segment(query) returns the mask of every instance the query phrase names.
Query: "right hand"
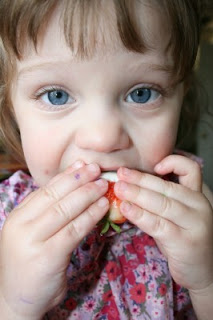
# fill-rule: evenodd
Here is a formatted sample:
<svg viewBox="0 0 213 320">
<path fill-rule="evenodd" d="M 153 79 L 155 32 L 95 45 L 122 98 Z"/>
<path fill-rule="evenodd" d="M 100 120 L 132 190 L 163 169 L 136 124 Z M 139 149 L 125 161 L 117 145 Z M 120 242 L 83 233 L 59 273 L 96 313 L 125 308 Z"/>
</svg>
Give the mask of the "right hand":
<svg viewBox="0 0 213 320">
<path fill-rule="evenodd" d="M 12 211 L 5 223 L 1 233 L 0 246 L 0 296 L 9 319 L 41 319 L 44 314 L 60 302 L 63 298 L 66 292 L 67 285 L 66 276 L 66 271 L 70 261 L 70 256 L 72 252 L 78 245 L 81 240 L 88 234 L 103 217 L 106 213 L 109 207 L 108 202 L 105 197 L 101 198 L 107 191 L 107 181 L 101 179 L 102 185 L 96 183 L 95 181 L 100 175 L 100 168 L 96 164 L 92 171 L 90 166 L 84 164 L 82 168 L 75 170 L 69 169 L 53 178 L 47 185 L 30 194 L 17 208 Z"/>
</svg>

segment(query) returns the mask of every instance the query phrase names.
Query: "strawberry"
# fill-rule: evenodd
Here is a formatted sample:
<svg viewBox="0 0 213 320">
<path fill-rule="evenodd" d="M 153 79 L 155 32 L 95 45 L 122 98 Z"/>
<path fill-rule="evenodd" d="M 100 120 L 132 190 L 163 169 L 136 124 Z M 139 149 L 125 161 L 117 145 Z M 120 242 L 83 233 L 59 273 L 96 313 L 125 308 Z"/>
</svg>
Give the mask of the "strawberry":
<svg viewBox="0 0 213 320">
<path fill-rule="evenodd" d="M 110 226 L 117 232 L 119 233 L 122 229 L 117 225 L 123 223 L 127 220 L 126 219 L 121 213 L 119 208 L 121 201 L 121 200 L 117 198 L 114 192 L 114 188 L 115 182 L 119 181 L 118 180 L 116 172 L 106 172 L 102 173 L 101 177 L 104 178 L 109 181 L 108 192 L 104 195 L 108 198 L 110 207 L 108 212 L 106 216 L 102 219 L 101 224 L 103 225 L 101 233 L 102 234 L 106 233 L 109 230 Z"/>
</svg>

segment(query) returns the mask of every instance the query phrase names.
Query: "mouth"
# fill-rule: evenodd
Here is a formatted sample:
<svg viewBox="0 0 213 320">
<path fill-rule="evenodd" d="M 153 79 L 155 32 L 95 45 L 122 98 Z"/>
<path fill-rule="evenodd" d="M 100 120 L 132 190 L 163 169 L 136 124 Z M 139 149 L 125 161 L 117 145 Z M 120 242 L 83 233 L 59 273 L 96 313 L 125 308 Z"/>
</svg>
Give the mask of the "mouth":
<svg viewBox="0 0 213 320">
<path fill-rule="evenodd" d="M 113 172 L 117 172 L 117 170 L 121 167 L 100 167 L 102 173 L 103 172 L 109 172 L 107 171 Z"/>
</svg>

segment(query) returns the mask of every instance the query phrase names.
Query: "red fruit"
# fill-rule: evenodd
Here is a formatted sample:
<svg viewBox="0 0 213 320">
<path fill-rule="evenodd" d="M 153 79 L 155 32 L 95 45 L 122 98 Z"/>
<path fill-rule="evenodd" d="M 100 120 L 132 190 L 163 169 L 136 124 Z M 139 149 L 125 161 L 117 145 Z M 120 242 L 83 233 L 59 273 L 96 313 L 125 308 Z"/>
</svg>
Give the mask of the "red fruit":
<svg viewBox="0 0 213 320">
<path fill-rule="evenodd" d="M 102 173 L 101 177 L 104 178 L 109 181 L 109 185 L 107 193 L 104 195 L 108 198 L 110 207 L 108 212 L 104 219 L 101 222 L 103 225 L 101 233 L 103 234 L 107 232 L 111 226 L 116 232 L 120 232 L 121 230 L 118 224 L 123 224 L 126 220 L 126 219 L 121 213 L 119 208 L 121 201 L 121 200 L 117 198 L 114 192 L 114 186 L 116 181 L 118 181 L 117 174 L 114 172 L 104 172 L 106 173 Z"/>
<path fill-rule="evenodd" d="M 126 219 L 121 213 L 119 208 L 121 201 L 121 200 L 117 198 L 114 192 L 114 188 L 115 182 L 113 182 L 109 181 L 108 183 L 109 185 L 107 193 L 104 195 L 108 198 L 110 207 L 108 214 L 108 219 L 114 223 L 119 224 L 121 224 L 126 221 Z"/>
</svg>

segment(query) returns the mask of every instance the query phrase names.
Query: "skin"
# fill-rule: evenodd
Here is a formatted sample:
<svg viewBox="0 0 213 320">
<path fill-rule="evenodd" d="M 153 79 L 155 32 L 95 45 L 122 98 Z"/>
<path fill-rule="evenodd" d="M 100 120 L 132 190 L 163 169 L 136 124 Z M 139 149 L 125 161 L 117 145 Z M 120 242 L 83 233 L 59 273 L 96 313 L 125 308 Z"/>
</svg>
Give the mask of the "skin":
<svg viewBox="0 0 213 320">
<path fill-rule="evenodd" d="M 145 21 L 152 33 L 147 36 L 147 41 L 157 49 L 149 51 L 145 54 L 138 54 L 125 50 L 117 39 L 112 43 L 110 39 L 105 47 L 100 46 L 92 59 L 80 61 L 76 59 L 65 42 L 59 26 L 60 11 L 56 11 L 43 38 L 38 47 L 39 54 L 30 46 L 26 47 L 24 59 L 17 63 L 17 78 L 13 85 L 12 97 L 15 114 L 20 129 L 24 154 L 29 170 L 39 186 L 44 185 L 59 172 L 61 172 L 77 160 L 83 160 L 86 164 L 94 162 L 98 164 L 102 170 L 113 169 L 117 170 L 121 166 L 127 166 L 141 171 L 152 172 L 155 165 L 166 156 L 172 152 L 176 138 L 179 117 L 183 96 L 184 87 L 182 83 L 173 88 L 171 84 L 171 73 L 156 69 L 168 67 L 171 56 L 164 54 L 170 36 L 161 36 L 166 33 L 166 28 L 162 26 L 158 13 L 145 7 L 148 12 L 140 12 L 144 18 L 149 14 L 153 19 Z M 36 95 L 44 88 L 50 88 L 56 86 L 68 92 L 74 103 L 69 103 L 61 108 L 51 108 L 50 104 L 45 103 L 46 97 L 36 99 Z M 142 105 L 126 102 L 127 95 L 136 88 L 143 86 L 152 86 L 160 92 L 165 90 L 167 95 L 159 94 L 159 98 Z"/>
<path fill-rule="evenodd" d="M 108 203 L 104 195 L 107 189 L 107 182 L 99 178 L 101 171 L 108 170 L 117 170 L 120 181 L 116 183 L 115 190 L 118 197 L 123 200 L 121 207 L 122 213 L 134 224 L 155 238 L 161 250 L 167 257 L 171 273 L 175 281 L 189 289 L 198 317 L 203 313 L 199 302 L 203 293 L 206 316 L 201 319 L 210 319 L 211 312 L 209 299 L 213 282 L 212 233 L 212 205 L 202 193 L 202 181 L 200 169 L 196 163 L 184 157 L 171 155 L 175 144 L 178 124 L 184 92 L 184 83 L 171 87 L 171 74 L 165 71 L 165 67 L 172 63 L 171 56 L 165 50 L 169 36 L 158 12 L 153 9 L 141 5 L 138 9 L 150 33 L 145 35 L 152 48 L 143 54 L 138 54 L 124 50 L 118 38 L 113 44 L 109 41 L 105 47 L 100 44 L 93 59 L 78 61 L 65 42 L 58 21 L 60 14 L 60 8 L 56 9 L 45 32 L 39 42 L 37 53 L 29 43 L 25 50 L 23 59 L 17 62 L 17 75 L 14 80 L 11 91 L 14 111 L 21 134 L 23 150 L 29 170 L 40 188 L 29 196 L 11 213 L 4 226 L 1 236 L 0 306 L 4 319 L 41 319 L 46 311 L 59 303 L 66 291 L 66 271 L 71 253 L 83 238 L 102 218 L 108 210 Z M 60 107 L 51 105 L 42 89 L 52 90 L 52 86 L 65 91 L 70 95 L 69 102 Z M 152 86 L 152 99 L 143 104 L 130 101 L 129 93 L 138 88 Z M 179 176 L 180 184 L 164 181 L 159 176 L 173 172 Z M 17 271 L 14 276 L 14 263 Z"/>
</svg>

